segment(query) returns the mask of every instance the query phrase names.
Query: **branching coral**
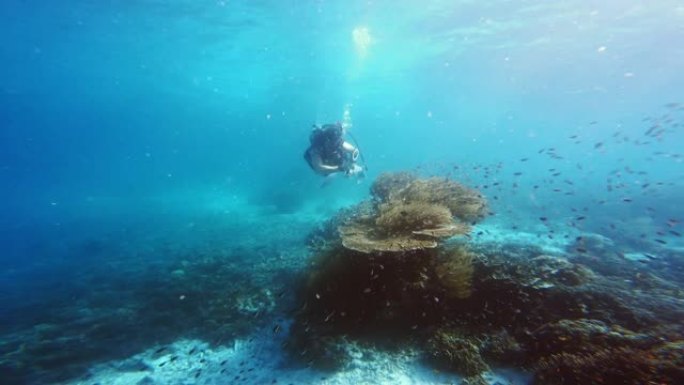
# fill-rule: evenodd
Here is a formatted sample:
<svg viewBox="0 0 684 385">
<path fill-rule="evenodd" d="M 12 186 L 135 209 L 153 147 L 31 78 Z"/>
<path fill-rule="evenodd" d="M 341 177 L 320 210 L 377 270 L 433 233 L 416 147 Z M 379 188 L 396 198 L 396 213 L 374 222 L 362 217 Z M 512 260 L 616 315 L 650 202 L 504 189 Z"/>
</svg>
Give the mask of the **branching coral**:
<svg viewBox="0 0 684 385">
<path fill-rule="evenodd" d="M 626 347 L 606 347 L 583 353 L 573 353 L 561 352 L 542 359 L 536 366 L 535 383 L 552 384 L 667 384 L 681 383 L 684 379 L 684 370 L 675 362 L 668 360 L 668 356 L 657 351 L 644 350 Z"/>
<path fill-rule="evenodd" d="M 525 352 L 523 345 L 512 335 L 504 328 L 503 328 L 496 332 L 493 331 L 483 336 L 482 347 L 483 356 L 494 361 L 501 363 L 520 365 L 524 364 Z"/>
<path fill-rule="evenodd" d="M 530 346 L 538 357 L 534 366 L 537 383 L 552 384 L 584 383 L 627 384 L 670 383 L 665 380 L 677 378 L 684 381 L 684 371 L 682 367 L 681 343 L 664 343 L 661 339 L 648 334 L 637 333 L 616 325 L 610 325 L 598 320 L 581 319 L 577 320 L 563 320 L 545 325 L 532 332 L 533 342 Z"/>
<path fill-rule="evenodd" d="M 435 333 L 428 343 L 431 354 L 436 360 L 450 369 L 467 376 L 475 376 L 490 369 L 481 356 L 479 346 L 473 341 L 449 330 L 441 329 Z"/>
</svg>

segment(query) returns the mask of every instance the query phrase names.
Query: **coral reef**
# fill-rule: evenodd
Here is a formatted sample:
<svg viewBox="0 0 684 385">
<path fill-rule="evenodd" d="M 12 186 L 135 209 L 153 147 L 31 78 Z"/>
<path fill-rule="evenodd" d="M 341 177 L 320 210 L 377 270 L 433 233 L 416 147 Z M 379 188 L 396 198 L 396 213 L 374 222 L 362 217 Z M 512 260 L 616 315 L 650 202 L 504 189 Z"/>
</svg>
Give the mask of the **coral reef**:
<svg viewBox="0 0 684 385">
<path fill-rule="evenodd" d="M 348 365 L 351 360 L 347 347 L 347 340 L 341 335 L 328 335 L 315 339 L 307 338 L 309 332 L 310 326 L 301 324 L 296 324 L 290 331 L 289 341 L 286 346 L 291 355 L 301 361 L 308 366 L 315 366 L 317 369 L 329 371 L 338 370 Z"/>
<path fill-rule="evenodd" d="M 385 235 L 378 235 L 372 224 L 364 223 L 359 220 L 358 221 L 340 227 L 339 232 L 342 239 L 343 246 L 349 249 L 365 253 L 380 252 L 399 252 L 438 247 L 437 237 L 429 237 L 417 236 L 412 233 L 407 234 Z"/>
<path fill-rule="evenodd" d="M 493 330 L 481 336 L 482 343 L 481 348 L 482 355 L 490 361 L 500 363 L 505 363 L 509 365 L 524 365 L 524 349 L 521 343 L 514 338 L 504 327 L 499 330 Z"/>
<path fill-rule="evenodd" d="M 454 217 L 466 222 L 474 222 L 483 218 L 486 214 L 486 203 L 483 197 L 474 190 L 465 187 L 449 179 L 432 177 L 428 179 L 417 179 L 408 184 L 400 190 L 394 193 L 394 199 L 409 202 L 421 202 L 444 205 L 449 209 Z"/>
<path fill-rule="evenodd" d="M 408 203 L 395 201 L 390 202 L 380 205 L 378 215 L 375 221 L 375 225 L 378 232 L 388 235 L 401 234 L 410 234 L 417 231 L 422 231 L 430 229 L 437 229 L 448 227 L 452 224 L 452 215 L 447 207 L 437 204 L 431 204 L 423 202 L 412 202 Z"/>
<path fill-rule="evenodd" d="M 470 338 L 465 337 L 456 332 L 446 329 L 440 329 L 435 334 L 428 342 L 429 349 L 433 357 L 448 368 L 467 376 L 475 376 L 490 369 L 489 366 L 485 363 L 480 353 L 480 348 L 477 342 Z"/>
<path fill-rule="evenodd" d="M 546 255 L 532 248 L 519 248 L 492 245 L 479 247 L 477 251 L 485 256 L 476 261 L 472 295 L 467 304 L 452 314 L 450 320 L 466 326 L 466 330 L 483 336 L 482 354 L 486 358 L 509 365 L 526 366 L 535 371 L 535 384 L 624 383 L 628 384 L 657 383 L 678 383 L 682 377 L 682 355 L 667 356 L 675 350 L 669 348 L 684 336 L 684 330 L 677 320 L 684 316 L 684 310 L 664 294 L 669 286 L 663 283 L 656 284 L 645 295 L 635 294 L 627 281 L 610 279 L 591 270 L 591 265 L 581 265 L 562 257 Z"/>
<path fill-rule="evenodd" d="M 450 238 L 456 234 L 467 234 L 469 225 L 486 215 L 486 206 L 480 194 L 453 182 L 437 178 L 422 179 L 412 174 L 383 174 L 371 187 L 373 199 L 341 213 L 315 233 L 314 261 L 297 294 L 301 304 L 292 328 L 291 345 L 301 359 L 311 365 L 328 368 L 343 366 L 348 358 L 338 344 L 342 337 L 355 341 L 394 342 L 419 347 L 436 366 L 467 376 L 467 383 L 484 383 L 483 375 L 493 363 L 532 370 L 537 384 L 631 383 L 681 383 L 683 354 L 678 349 L 684 340 L 684 310 L 675 285 L 665 279 L 629 267 L 613 268 L 592 255 L 610 255 L 612 264 L 620 262 L 609 241 L 600 237 L 578 237 L 572 251 L 554 254 L 531 245 L 492 243 L 470 243 L 468 237 Z"/>
<path fill-rule="evenodd" d="M 544 384 L 591 383 L 601 384 L 626 383 L 681 383 L 684 379 L 684 357 L 680 354 L 684 341 L 664 342 L 652 335 L 634 332 L 615 325 L 609 326 L 601 321 L 586 319 L 566 320 L 547 324 L 533 333 L 534 344 L 531 353 L 536 358 L 535 371 L 535 382 Z"/>
<path fill-rule="evenodd" d="M 368 330 L 419 321 L 422 315 L 413 313 L 419 310 L 432 313 L 436 305 L 424 306 L 423 297 L 428 289 L 438 294 L 437 282 L 433 273 L 433 266 L 436 256 L 434 252 L 424 250 L 405 252 L 399 255 L 392 253 L 374 254 L 370 259 L 367 254 L 339 246 L 322 253 L 313 263 L 313 268 L 302 288 L 300 296 L 305 308 L 303 312 L 315 323 L 320 322 L 348 332 L 362 332 Z"/>
<path fill-rule="evenodd" d="M 470 297 L 472 289 L 473 263 L 474 254 L 470 252 L 463 246 L 459 246 L 449 248 L 441 252 L 438 260 L 435 266 L 435 275 L 438 281 L 445 289 L 445 294 L 447 298 L 464 299 Z"/>
<path fill-rule="evenodd" d="M 396 173 L 384 173 L 378 176 L 370 188 L 371 194 L 374 199 L 384 202 L 392 200 L 395 198 L 395 194 L 399 192 L 411 183 L 418 179 L 417 175 L 407 172 L 398 172 Z"/>
<path fill-rule="evenodd" d="M 3 384 L 38 384 L 55 383 L 83 375 L 95 363 L 119 359 L 156 345 L 169 343 L 180 337 L 198 338 L 215 345 L 231 344 L 237 339 L 250 333 L 257 327 L 268 327 L 275 312 L 282 312 L 292 298 L 284 288 L 291 287 L 293 276 L 281 272 L 301 263 L 301 241 L 297 241 L 297 252 L 288 253 L 292 247 L 282 242 L 272 244 L 257 244 L 241 234 L 246 246 L 236 246 L 230 238 L 222 244 L 212 240 L 199 246 L 175 243 L 164 238 L 154 242 L 144 243 L 127 237 L 131 251 L 111 242 L 86 240 L 71 251 L 76 257 L 60 259 L 59 265 L 38 280 L 26 280 L 24 287 L 31 300 L 9 301 L 14 298 L 26 298 L 27 294 L 12 290 L 3 290 L 5 312 L 0 312 L 0 371 Z M 237 233 L 246 226 L 255 235 L 257 229 L 241 220 L 230 233 Z M 274 239 L 280 235 L 279 224 L 273 223 L 267 228 Z M 290 221 L 282 229 L 302 228 Z M 91 253 L 96 253 L 97 258 L 89 258 Z"/>
<path fill-rule="evenodd" d="M 428 179 L 420 179 L 413 175 L 405 173 L 382 174 L 371 187 L 374 201 L 362 203 L 355 212 L 344 218 L 338 229 L 344 246 L 350 249 L 366 253 L 379 252 L 398 252 L 438 247 L 440 242 L 456 235 L 467 235 L 470 230 L 469 224 L 483 218 L 486 210 L 486 203 L 483 197 L 474 191 L 447 179 L 432 178 Z"/>
<path fill-rule="evenodd" d="M 470 219 L 479 218 L 484 206 L 484 200 L 466 188 L 444 179 L 420 179 L 410 174 L 383 174 L 371 187 L 374 198 L 340 214 L 312 236 L 315 256 L 309 273 L 299 292 L 299 296 L 303 303 L 293 327 L 292 345 L 304 361 L 323 367 L 330 367 L 330 357 L 336 357 L 335 362 L 344 363 L 335 344 L 324 343 L 339 335 L 372 335 L 376 338 L 401 330 L 417 330 L 439 324 L 445 315 L 442 301 L 463 300 L 471 295 L 474 254 L 462 245 L 449 245 L 444 242 L 454 235 L 467 234 L 471 226 L 453 214 L 460 202 L 467 202 L 476 195 L 480 205 L 458 210 L 470 212 Z M 337 226 L 337 233 L 330 231 Z"/>
<path fill-rule="evenodd" d="M 580 235 L 568 250 L 551 250 L 528 244 L 478 241 L 452 235 L 464 234 L 486 212 L 483 199 L 476 192 L 441 178 L 422 179 L 412 174 L 384 174 L 372 185 L 373 198 L 341 212 L 318 227 L 306 217 L 299 228 L 291 217 L 267 217 L 254 222 L 250 217 L 236 216 L 235 224 L 192 246 L 180 246 L 175 239 L 163 242 L 132 242 L 128 231 L 122 236 L 132 249 L 125 253 L 104 239 L 85 242 L 73 251 L 81 258 L 30 283 L 36 286 L 4 286 L 42 294 L 36 302 L 13 300 L 26 297 L 3 291 L 4 304 L 9 310 L 0 314 L 0 371 L 6 384 L 52 383 L 84 374 L 94 362 L 115 360 L 146 348 L 155 365 L 172 365 L 164 346 L 180 337 L 205 340 L 208 346 L 235 344 L 249 333 L 260 333 L 254 352 L 284 347 L 305 365 L 328 370 L 375 365 L 373 360 L 359 357 L 359 351 L 409 351 L 439 368 L 439 373 L 457 372 L 467 377 L 464 383 L 484 384 L 488 369 L 501 365 L 527 369 L 533 373 L 535 384 L 611 384 L 684 383 L 684 306 L 680 280 L 684 255 L 675 249 L 646 257 L 657 269 L 646 269 L 643 262 L 626 259 L 611 241 L 603 236 Z M 192 231 L 204 235 L 200 220 L 184 221 L 178 234 L 189 232 L 187 223 L 193 222 Z M 124 369 L 148 371 L 145 362 L 129 361 Z M 184 353 L 188 360 L 198 359 L 189 346 Z M 220 243 L 228 233 L 233 240 L 228 244 Z M 304 242 L 314 258 L 302 258 L 307 253 Z M 267 232 L 269 243 L 263 244 L 262 234 Z M 485 224 L 477 232 L 491 230 Z"/>
<path fill-rule="evenodd" d="M 267 289 L 262 289 L 260 290 L 255 290 L 240 294 L 236 296 L 234 307 L 241 314 L 256 317 L 262 314 L 272 313 L 276 305 L 275 299 L 273 293 Z"/>
<path fill-rule="evenodd" d="M 681 359 L 679 364 L 668 361 L 668 356 L 647 350 L 620 347 L 614 348 L 597 349 L 583 354 L 562 352 L 543 359 L 538 364 L 535 369 L 535 383 L 555 385 L 556 384 L 676 384 L 684 382 L 684 371 L 681 366 Z"/>
</svg>

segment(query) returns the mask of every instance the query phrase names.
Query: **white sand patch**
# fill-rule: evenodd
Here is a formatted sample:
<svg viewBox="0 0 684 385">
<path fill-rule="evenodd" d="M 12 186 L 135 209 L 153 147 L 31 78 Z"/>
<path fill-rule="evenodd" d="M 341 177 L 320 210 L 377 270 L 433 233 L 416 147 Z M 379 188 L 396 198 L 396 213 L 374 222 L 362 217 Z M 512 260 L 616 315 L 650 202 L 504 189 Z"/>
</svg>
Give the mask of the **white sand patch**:
<svg viewBox="0 0 684 385">
<path fill-rule="evenodd" d="M 298 385 L 305 384 L 340 385 L 354 384 L 395 385 L 434 385 L 459 384 L 463 378 L 455 374 L 439 372 L 425 365 L 417 352 L 388 353 L 350 344 L 349 350 L 353 359 L 345 369 L 335 372 L 323 372 L 295 364 L 289 365 L 281 347 L 282 337 L 273 338 L 271 330 L 266 330 L 252 337 L 234 342 L 232 346 L 210 347 L 207 343 L 197 340 L 180 340 L 164 347 L 156 346 L 127 359 L 110 362 L 93 367 L 88 378 L 69 382 L 63 385 L 179 385 L 272 384 Z M 490 384 L 509 385 L 520 385 L 529 383 L 529 378 L 517 372 L 498 370 L 485 376 Z"/>
<path fill-rule="evenodd" d="M 539 247 L 544 251 L 551 254 L 562 254 L 566 252 L 566 248 L 570 246 L 574 242 L 576 237 L 580 232 L 570 228 L 563 232 L 557 231 L 550 236 L 548 228 L 543 227 L 539 227 L 539 232 L 527 232 L 496 224 L 481 224 L 473 227 L 471 233 L 472 239 L 472 243 L 495 243 L 504 245 L 509 244 L 530 245 Z"/>
</svg>

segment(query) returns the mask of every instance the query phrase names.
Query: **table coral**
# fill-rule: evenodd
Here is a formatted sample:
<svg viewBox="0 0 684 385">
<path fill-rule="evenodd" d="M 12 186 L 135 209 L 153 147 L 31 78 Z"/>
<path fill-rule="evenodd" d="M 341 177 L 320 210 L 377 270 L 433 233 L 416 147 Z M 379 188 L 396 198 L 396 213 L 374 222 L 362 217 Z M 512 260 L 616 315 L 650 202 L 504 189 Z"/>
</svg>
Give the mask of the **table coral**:
<svg viewBox="0 0 684 385">
<path fill-rule="evenodd" d="M 486 210 L 486 202 L 480 194 L 451 180 L 437 178 L 421 179 L 411 174 L 404 173 L 382 174 L 370 188 L 375 199 L 372 203 L 366 202 L 359 205 L 356 213 L 351 213 L 338 228 L 344 247 L 365 253 L 378 252 L 397 252 L 437 247 L 440 241 L 456 235 L 467 235 L 470 230 L 469 224 L 483 218 Z"/>
</svg>

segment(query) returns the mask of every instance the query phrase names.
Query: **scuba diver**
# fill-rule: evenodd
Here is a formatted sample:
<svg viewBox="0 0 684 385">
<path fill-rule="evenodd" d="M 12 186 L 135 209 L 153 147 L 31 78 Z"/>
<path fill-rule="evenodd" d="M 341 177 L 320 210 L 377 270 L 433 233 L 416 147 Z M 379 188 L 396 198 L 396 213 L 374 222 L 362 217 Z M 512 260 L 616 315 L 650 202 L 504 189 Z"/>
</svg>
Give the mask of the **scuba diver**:
<svg viewBox="0 0 684 385">
<path fill-rule="evenodd" d="M 304 154 L 304 158 L 312 169 L 318 174 L 326 177 L 332 175 L 342 172 L 348 177 L 353 176 L 364 177 L 365 167 L 361 167 L 357 162 L 360 155 L 358 148 L 344 140 L 345 131 L 341 123 L 338 122 L 334 124 L 326 124 L 321 127 L 314 125 L 313 130 L 310 135 L 310 144 Z"/>
</svg>

